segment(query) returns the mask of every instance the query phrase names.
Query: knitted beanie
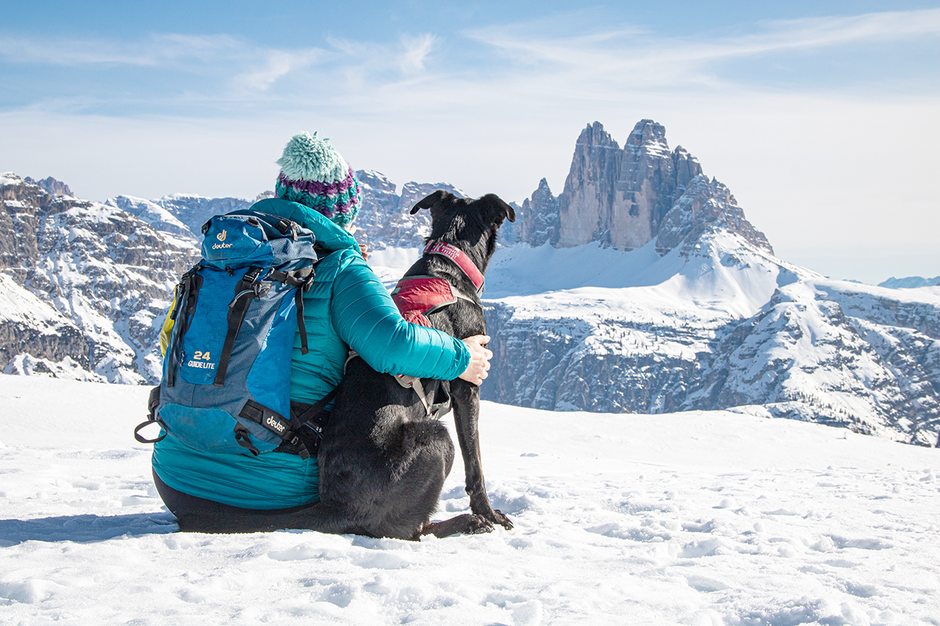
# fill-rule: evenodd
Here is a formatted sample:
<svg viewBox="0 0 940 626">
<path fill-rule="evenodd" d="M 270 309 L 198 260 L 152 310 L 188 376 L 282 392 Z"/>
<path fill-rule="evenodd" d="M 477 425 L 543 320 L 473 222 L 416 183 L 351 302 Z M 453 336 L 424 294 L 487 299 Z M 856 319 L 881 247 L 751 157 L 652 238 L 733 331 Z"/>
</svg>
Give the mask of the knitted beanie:
<svg viewBox="0 0 940 626">
<path fill-rule="evenodd" d="M 300 203 L 317 211 L 338 225 L 344 227 L 353 222 L 361 203 L 359 184 L 352 171 L 337 150 L 329 143 L 329 139 L 319 139 L 316 134 L 302 133 L 293 136 L 286 145 L 282 156 L 277 162 L 281 167 L 275 189 L 276 197 Z"/>
</svg>

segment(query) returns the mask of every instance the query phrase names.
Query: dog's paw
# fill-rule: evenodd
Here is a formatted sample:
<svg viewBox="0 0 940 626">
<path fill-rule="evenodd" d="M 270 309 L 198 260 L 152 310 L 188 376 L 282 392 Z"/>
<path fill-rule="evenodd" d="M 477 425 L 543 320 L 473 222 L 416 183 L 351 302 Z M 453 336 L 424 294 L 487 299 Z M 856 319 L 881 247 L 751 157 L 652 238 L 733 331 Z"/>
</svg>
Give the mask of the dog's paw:
<svg viewBox="0 0 940 626">
<path fill-rule="evenodd" d="M 493 531 L 495 527 L 491 521 L 479 515 L 471 515 L 466 528 L 464 531 L 465 534 L 480 534 L 489 533 Z"/>
<path fill-rule="evenodd" d="M 479 534 L 492 532 L 495 529 L 493 523 L 482 516 L 474 514 L 462 514 L 448 520 L 437 522 L 432 522 L 424 524 L 418 531 L 418 536 L 423 535 L 432 534 L 439 538 L 446 537 L 457 534 Z"/>
<path fill-rule="evenodd" d="M 510 519 L 504 514 L 499 510 L 494 510 L 495 518 L 493 523 L 499 524 L 507 530 L 511 530 L 514 526 Z"/>
</svg>

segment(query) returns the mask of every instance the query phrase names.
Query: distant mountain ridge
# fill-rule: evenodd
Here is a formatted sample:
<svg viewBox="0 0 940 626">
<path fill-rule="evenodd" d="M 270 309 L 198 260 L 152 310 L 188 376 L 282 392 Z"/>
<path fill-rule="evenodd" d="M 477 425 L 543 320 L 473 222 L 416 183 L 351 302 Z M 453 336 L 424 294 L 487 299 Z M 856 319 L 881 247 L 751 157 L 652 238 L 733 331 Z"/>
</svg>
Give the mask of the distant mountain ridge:
<svg viewBox="0 0 940 626">
<path fill-rule="evenodd" d="M 51 176 L 41 180 L 34 180 L 27 176 L 24 180 L 27 183 L 36 185 L 51 195 L 55 196 L 57 195 L 62 196 L 73 197 L 74 195 L 68 185 L 57 180 L 52 177 Z"/>
<path fill-rule="evenodd" d="M 158 231 L 145 222 L 118 208 L 46 191 L 45 187 L 62 190 L 65 186 L 31 184 L 10 173 L 0 175 L 0 269 L 5 295 L 0 301 L 0 365 L 5 373 L 44 374 L 79 379 L 140 384 L 159 377 L 161 358 L 155 342 L 172 286 L 195 259 L 193 244 Z"/>
<path fill-rule="evenodd" d="M 681 147 L 670 149 L 662 125 L 641 119 L 621 148 L 598 121 L 579 134 L 562 194 L 553 195 L 545 179 L 517 210 L 517 221 L 500 228 L 500 247 L 489 268 L 484 306 L 495 355 L 491 376 L 481 390 L 485 399 L 542 409 L 640 413 L 731 408 L 756 414 L 818 421 L 913 443 L 934 444 L 940 432 L 940 288 L 894 289 L 833 281 L 775 257 L 769 240 L 750 222 L 726 185 L 706 175 L 699 161 Z M 0 278 L 8 288 L 0 306 L 0 363 L 8 373 L 40 373 L 123 382 L 153 382 L 160 373 L 155 335 L 173 283 L 195 255 L 200 226 L 210 215 L 251 205 L 247 199 L 174 195 L 151 201 L 123 195 L 101 204 L 66 198 L 8 174 L 0 176 L 0 219 L 6 220 L 7 236 L 0 239 Z M 409 258 L 430 229 L 428 212 L 409 215 L 415 201 L 439 188 L 464 195 L 450 184 L 405 183 L 401 188 L 377 171 L 357 171 L 363 192 L 356 237 L 374 250 L 388 249 L 395 258 Z M 142 251 L 132 264 L 123 262 L 124 248 Z"/>
<path fill-rule="evenodd" d="M 51 177 L 38 181 L 11 173 L 0 174 L 0 280 L 5 296 L 0 297 L 0 370 L 9 374 L 40 374 L 95 381 L 140 384 L 159 380 L 162 359 L 157 346 L 158 331 L 180 276 L 197 260 L 202 225 L 213 215 L 250 207 L 256 199 L 273 196 L 273 192 L 261 192 L 255 200 L 174 194 L 151 200 L 121 195 L 101 203 L 73 198 L 69 186 Z M 459 190 L 447 184 L 408 183 L 396 194 L 396 186 L 379 173 L 360 171 L 364 200 L 357 223 L 370 229 L 356 236 L 376 250 L 390 246 L 419 247 L 430 226 L 428 212 L 411 217 L 407 212 L 417 200 L 441 187 L 463 196 Z"/>
<path fill-rule="evenodd" d="M 426 212 L 411 216 L 408 211 L 417 201 L 438 189 L 450 191 L 459 197 L 465 197 L 466 193 L 447 183 L 406 183 L 398 193 L 396 184 L 380 173 L 369 170 L 357 170 L 356 174 L 362 193 L 362 201 L 356 220 L 356 238 L 373 249 L 383 249 L 389 247 L 419 247 L 430 230 L 430 218 Z M 109 200 L 104 204 L 126 211 L 152 225 L 155 229 L 198 242 L 201 238 L 201 227 L 213 215 L 249 208 L 253 203 L 265 197 L 274 197 L 273 191 L 261 192 L 254 200 L 230 197 L 224 198 L 207 198 L 195 195 L 173 194 L 152 201 L 124 195 Z"/>
<path fill-rule="evenodd" d="M 906 289 L 924 287 L 940 286 L 940 276 L 929 278 L 915 276 L 913 277 L 898 278 L 892 277 L 881 283 L 877 286 L 898 289 Z"/>
</svg>

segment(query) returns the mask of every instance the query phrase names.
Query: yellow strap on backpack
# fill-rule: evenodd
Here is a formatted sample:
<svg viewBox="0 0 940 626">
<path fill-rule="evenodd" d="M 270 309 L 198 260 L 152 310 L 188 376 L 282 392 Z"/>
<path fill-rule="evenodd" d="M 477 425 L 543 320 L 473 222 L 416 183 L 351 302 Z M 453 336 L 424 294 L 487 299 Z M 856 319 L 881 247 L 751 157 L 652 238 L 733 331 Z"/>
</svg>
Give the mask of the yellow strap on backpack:
<svg viewBox="0 0 940 626">
<path fill-rule="evenodd" d="M 176 307 L 177 299 L 177 295 L 174 291 L 174 297 L 171 306 L 163 323 L 159 337 L 159 342 L 162 356 L 164 356 L 169 345 L 170 337 L 175 321 L 173 317 L 173 313 Z"/>
</svg>

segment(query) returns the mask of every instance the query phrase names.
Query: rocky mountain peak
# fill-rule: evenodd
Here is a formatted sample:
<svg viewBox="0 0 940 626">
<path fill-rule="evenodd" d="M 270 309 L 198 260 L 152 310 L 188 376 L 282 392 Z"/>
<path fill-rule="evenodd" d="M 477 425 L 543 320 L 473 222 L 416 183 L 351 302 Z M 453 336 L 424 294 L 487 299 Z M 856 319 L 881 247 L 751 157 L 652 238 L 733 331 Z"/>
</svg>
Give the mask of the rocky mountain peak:
<svg viewBox="0 0 940 626">
<path fill-rule="evenodd" d="M 547 197 L 552 195 L 549 184 L 546 178 L 543 177 L 540 181 L 537 190 L 533 192 L 532 199 Z"/>
<path fill-rule="evenodd" d="M 360 184 L 367 185 L 373 190 L 384 193 L 395 194 L 398 186 L 382 173 L 372 170 L 359 170 L 355 173 Z"/>
<path fill-rule="evenodd" d="M 639 121 L 629 135 L 624 148 L 629 148 L 636 152 L 643 150 L 650 153 L 665 154 L 669 152 L 665 134 L 665 127 L 662 125 L 650 119 L 644 119 Z"/>
<path fill-rule="evenodd" d="M 358 170 L 354 173 L 359 181 L 362 194 L 362 203 L 356 219 L 356 240 L 374 250 L 389 247 L 419 247 L 423 245 L 424 239 L 430 232 L 430 216 L 425 210 L 411 216 L 410 209 L 415 203 L 438 189 L 443 189 L 459 197 L 466 197 L 462 191 L 447 183 L 426 183 L 408 182 L 402 186 L 400 195 L 397 191 L 398 185 L 383 174 L 373 170 Z"/>
<path fill-rule="evenodd" d="M 588 124 L 582 131 L 577 140 L 576 145 L 594 147 L 611 148 L 619 150 L 620 148 L 617 142 L 613 138 L 604 128 L 600 122 L 596 121 L 592 124 Z"/>
<path fill-rule="evenodd" d="M 553 194 L 546 179 L 542 178 L 537 189 L 530 198 L 525 200 L 519 212 L 523 217 L 520 221 L 519 232 L 519 239 L 534 246 L 539 246 L 549 243 L 554 244 L 557 240 L 557 227 L 559 207 L 559 200 Z"/>
<path fill-rule="evenodd" d="M 530 199 L 523 204 L 520 231 L 521 241 L 537 246 L 547 242 L 557 247 L 572 247 L 594 242 L 622 250 L 639 248 L 658 238 L 667 220 L 671 226 L 657 246 L 664 253 L 679 244 L 685 237 L 699 232 L 693 223 L 704 229 L 704 223 L 696 221 L 699 206 L 720 207 L 701 214 L 711 228 L 728 227 L 764 250 L 771 249 L 766 237 L 750 225 L 725 186 L 706 186 L 707 177 L 697 183 L 694 197 L 685 198 L 693 182 L 703 175 L 702 165 L 681 145 L 670 151 L 664 126 L 651 119 L 643 119 L 636 123 L 622 149 L 600 122 L 587 125 L 578 137 L 563 192 L 557 197 L 552 196 L 546 181 L 542 180 Z M 679 209 L 679 214 L 668 219 L 670 212 Z M 706 187 L 710 195 L 705 199 Z"/>
<path fill-rule="evenodd" d="M 43 373 L 59 376 L 136 384 L 159 376 L 161 358 L 155 341 L 172 286 L 193 261 L 195 247 L 170 237 L 113 204 L 107 205 L 49 192 L 18 177 L 6 174 L 0 176 L 0 276 L 11 296 L 0 303 L 0 368 L 6 373 Z"/>
<path fill-rule="evenodd" d="M 707 232 L 725 231 L 737 234 L 753 246 L 772 255 L 774 250 L 763 233 L 754 228 L 747 220 L 727 186 L 714 179 L 710 179 L 702 173 L 689 182 L 688 187 L 665 218 L 656 240 L 656 249 L 662 256 L 681 245 L 688 249 L 695 245 L 701 236 Z"/>
<path fill-rule="evenodd" d="M 41 180 L 35 180 L 28 176 L 23 179 L 26 183 L 36 185 L 51 195 L 56 196 L 60 196 L 75 197 L 68 185 L 50 176 Z"/>
</svg>

